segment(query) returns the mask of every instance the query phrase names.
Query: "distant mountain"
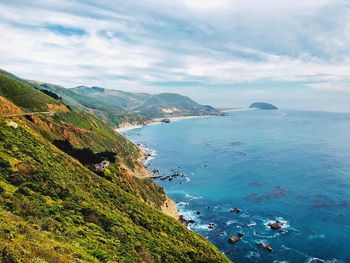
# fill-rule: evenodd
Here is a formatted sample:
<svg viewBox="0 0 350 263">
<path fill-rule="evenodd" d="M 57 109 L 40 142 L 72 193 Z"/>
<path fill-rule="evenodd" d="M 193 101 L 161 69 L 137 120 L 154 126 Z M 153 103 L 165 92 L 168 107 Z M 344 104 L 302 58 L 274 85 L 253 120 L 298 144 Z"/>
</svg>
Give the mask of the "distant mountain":
<svg viewBox="0 0 350 263">
<path fill-rule="evenodd" d="M 269 103 L 260 102 L 256 102 L 252 104 L 248 107 L 251 108 L 253 108 L 267 110 L 278 109 L 277 107 Z"/>
<path fill-rule="evenodd" d="M 90 98 L 93 98 L 103 104 L 112 107 L 119 107 L 132 113 L 142 115 L 148 118 L 170 117 L 175 116 L 188 116 L 195 115 L 193 116 L 208 115 L 219 115 L 220 113 L 218 110 L 212 107 L 199 104 L 188 97 L 173 93 L 150 94 L 144 93 L 134 93 L 117 90 L 112 90 L 96 87 L 87 87 L 81 86 L 72 89 L 75 93 L 86 96 Z"/>
<path fill-rule="evenodd" d="M 187 116 L 220 115 L 220 111 L 211 106 L 199 104 L 188 97 L 173 93 L 150 94 L 144 93 L 134 93 L 117 90 L 112 90 L 94 86 L 93 87 L 81 86 L 69 89 L 61 86 L 42 82 L 27 80 L 28 83 L 39 89 L 52 97 L 61 98 L 68 106 L 86 110 L 113 126 L 117 126 L 124 122 L 139 124 L 146 122 L 147 119 L 168 117 Z"/>
</svg>

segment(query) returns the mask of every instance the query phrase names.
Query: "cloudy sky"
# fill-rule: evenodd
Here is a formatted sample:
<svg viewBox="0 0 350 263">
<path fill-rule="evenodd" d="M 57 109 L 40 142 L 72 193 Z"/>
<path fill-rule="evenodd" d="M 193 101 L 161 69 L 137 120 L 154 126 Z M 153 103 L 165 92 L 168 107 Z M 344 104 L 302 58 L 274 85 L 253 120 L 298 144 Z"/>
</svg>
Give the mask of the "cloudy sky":
<svg viewBox="0 0 350 263">
<path fill-rule="evenodd" d="M 267 101 L 287 109 L 302 109 L 350 112 L 350 0 L 160 0 L 96 1 L 60 0 L 36 1 L 0 0 L 0 67 L 24 78 L 39 80 L 69 87 L 80 85 L 94 85 L 114 89 L 144 92 L 176 92 L 190 96 L 200 102 L 220 106 L 243 107 L 254 101 Z"/>
</svg>

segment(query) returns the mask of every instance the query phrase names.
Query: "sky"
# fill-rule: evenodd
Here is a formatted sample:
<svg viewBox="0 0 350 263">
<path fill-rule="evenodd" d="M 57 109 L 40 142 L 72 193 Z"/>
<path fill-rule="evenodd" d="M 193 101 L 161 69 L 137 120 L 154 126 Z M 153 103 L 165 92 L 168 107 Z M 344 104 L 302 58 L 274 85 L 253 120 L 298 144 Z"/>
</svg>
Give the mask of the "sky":
<svg viewBox="0 0 350 263">
<path fill-rule="evenodd" d="M 157 0 L 100 1 L 56 0 L 41 1 L 0 0 L 0 68 L 27 79 L 38 80 L 68 87 L 82 85 L 149 93 L 174 92 L 189 96 L 201 103 L 221 107 L 245 107 L 255 101 L 266 101 L 285 109 L 350 112 L 350 0 Z"/>
</svg>

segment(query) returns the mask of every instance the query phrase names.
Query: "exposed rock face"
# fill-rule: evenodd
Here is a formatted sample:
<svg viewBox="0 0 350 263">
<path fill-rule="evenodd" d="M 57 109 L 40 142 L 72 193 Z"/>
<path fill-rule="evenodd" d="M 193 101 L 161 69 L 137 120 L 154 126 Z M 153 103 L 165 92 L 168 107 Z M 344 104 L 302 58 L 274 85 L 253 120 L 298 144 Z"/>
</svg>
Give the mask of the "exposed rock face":
<svg viewBox="0 0 350 263">
<path fill-rule="evenodd" d="M 229 238 L 229 242 L 232 244 L 234 244 L 239 241 L 240 238 L 237 236 L 233 236 Z"/>
<path fill-rule="evenodd" d="M 7 123 L 7 126 L 14 127 L 12 128 L 17 128 L 18 126 L 19 125 L 15 122 L 11 121 Z"/>
<path fill-rule="evenodd" d="M 236 235 L 241 238 L 242 237 L 244 237 L 244 233 L 242 232 L 240 232 Z"/>
<path fill-rule="evenodd" d="M 107 160 L 103 160 L 101 163 L 95 164 L 95 170 L 98 171 L 102 171 L 110 165 L 110 162 Z"/>
<path fill-rule="evenodd" d="M 167 196 L 166 199 L 163 204 L 161 208 L 162 212 L 176 219 L 179 219 L 179 216 L 178 211 L 176 205 L 176 203 Z"/>
<path fill-rule="evenodd" d="M 162 119 L 161 122 L 164 123 L 170 123 L 170 119 L 166 118 L 164 119 Z"/>
<path fill-rule="evenodd" d="M 251 108 L 253 108 L 267 110 L 278 109 L 277 107 L 269 103 L 260 102 L 256 102 L 252 104 L 248 107 Z"/>
<path fill-rule="evenodd" d="M 267 243 L 259 243 L 259 247 L 266 250 L 271 253 L 272 251 L 273 253 L 273 250 L 271 246 Z"/>
<path fill-rule="evenodd" d="M 1 96 L 0 97 L 0 115 L 11 115 L 22 114 L 23 112 L 21 109 L 14 104 L 8 100 Z"/>
<path fill-rule="evenodd" d="M 239 241 L 243 236 L 244 238 L 244 233 L 242 232 L 238 232 L 237 235 L 233 236 L 230 237 L 228 241 L 230 242 L 228 243 L 234 244 Z"/>
<path fill-rule="evenodd" d="M 178 219 L 181 223 L 187 226 L 190 224 L 194 224 L 196 222 L 192 219 L 187 219 L 182 215 L 180 215 Z"/>
<path fill-rule="evenodd" d="M 238 208 L 231 208 L 230 211 L 232 213 L 240 213 L 240 209 Z"/>
<path fill-rule="evenodd" d="M 209 223 L 208 225 L 208 229 L 212 230 L 213 228 L 214 230 L 215 224 L 213 223 Z"/>
<path fill-rule="evenodd" d="M 268 226 L 272 229 L 277 230 L 282 228 L 284 224 L 285 223 L 278 221 L 273 222 L 275 223 L 269 223 Z"/>
</svg>

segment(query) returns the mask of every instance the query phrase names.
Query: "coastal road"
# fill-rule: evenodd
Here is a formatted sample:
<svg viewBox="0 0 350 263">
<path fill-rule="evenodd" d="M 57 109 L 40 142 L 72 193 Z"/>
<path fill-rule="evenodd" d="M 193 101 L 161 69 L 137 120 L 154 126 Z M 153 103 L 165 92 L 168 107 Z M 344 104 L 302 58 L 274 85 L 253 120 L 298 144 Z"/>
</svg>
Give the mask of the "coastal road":
<svg viewBox="0 0 350 263">
<path fill-rule="evenodd" d="M 17 117 L 21 116 L 34 115 L 38 115 L 40 114 L 53 116 L 56 112 L 29 112 L 29 113 L 13 114 L 6 115 L 2 115 L 2 117 Z"/>
</svg>

